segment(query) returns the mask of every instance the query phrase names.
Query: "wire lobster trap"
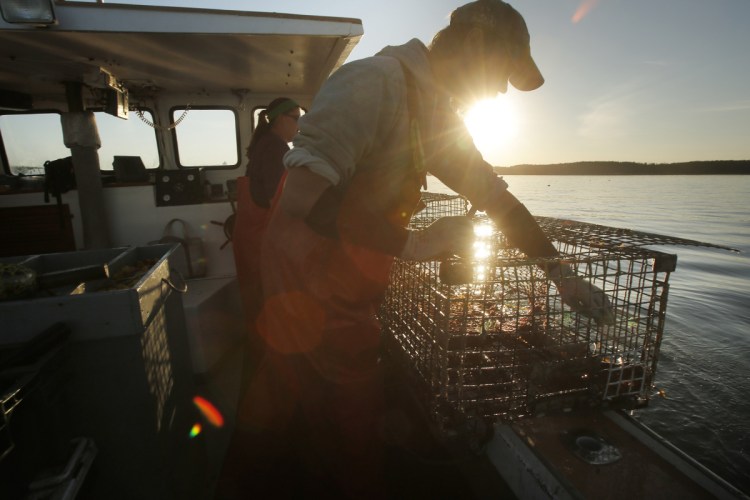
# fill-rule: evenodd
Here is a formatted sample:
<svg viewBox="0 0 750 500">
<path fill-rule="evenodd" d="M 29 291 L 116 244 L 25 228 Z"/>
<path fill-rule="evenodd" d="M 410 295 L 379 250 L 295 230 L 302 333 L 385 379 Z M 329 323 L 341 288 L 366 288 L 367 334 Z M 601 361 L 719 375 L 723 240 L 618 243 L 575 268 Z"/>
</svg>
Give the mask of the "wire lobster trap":
<svg viewBox="0 0 750 500">
<path fill-rule="evenodd" d="M 395 261 L 381 313 L 386 353 L 406 372 L 440 428 L 449 429 L 470 419 L 511 420 L 533 415 L 583 407 L 618 407 L 635 408 L 647 405 L 653 387 L 664 326 L 670 273 L 675 270 L 676 256 L 643 247 L 655 244 L 699 244 L 686 240 L 591 224 L 542 217 L 536 218 L 561 255 L 554 259 L 530 259 L 507 243 L 503 234 L 485 216 L 475 216 L 475 257 L 437 262 Z M 562 261 L 572 266 L 578 275 L 603 290 L 611 302 L 615 323 L 603 326 L 563 303 L 556 287 L 542 270 L 546 265 Z M 468 202 L 462 197 L 424 193 L 424 208 L 412 218 L 411 228 L 422 228 L 443 216 L 467 214 Z"/>
</svg>

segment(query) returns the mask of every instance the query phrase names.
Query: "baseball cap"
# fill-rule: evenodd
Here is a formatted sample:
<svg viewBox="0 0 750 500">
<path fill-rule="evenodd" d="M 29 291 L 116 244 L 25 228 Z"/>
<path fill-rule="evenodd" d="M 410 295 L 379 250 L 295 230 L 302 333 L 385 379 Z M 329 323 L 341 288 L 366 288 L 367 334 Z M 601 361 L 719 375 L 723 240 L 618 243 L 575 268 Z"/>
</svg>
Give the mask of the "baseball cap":
<svg viewBox="0 0 750 500">
<path fill-rule="evenodd" d="M 500 0 L 478 0 L 459 7 L 452 12 L 450 25 L 467 24 L 486 29 L 501 37 L 507 45 L 513 60 L 514 68 L 509 78 L 510 83 L 518 90 L 527 91 L 533 90 L 539 87 L 544 83 L 544 79 L 531 55 L 529 42 L 530 38 L 526 24 L 521 14 L 508 4 Z"/>
</svg>

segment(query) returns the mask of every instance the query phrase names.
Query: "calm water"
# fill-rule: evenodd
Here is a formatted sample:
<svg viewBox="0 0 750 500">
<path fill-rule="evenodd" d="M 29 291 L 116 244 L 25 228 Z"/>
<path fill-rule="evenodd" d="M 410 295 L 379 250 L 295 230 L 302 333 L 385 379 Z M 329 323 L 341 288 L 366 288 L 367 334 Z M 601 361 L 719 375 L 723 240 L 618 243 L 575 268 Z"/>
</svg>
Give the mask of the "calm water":
<svg viewBox="0 0 750 500">
<path fill-rule="evenodd" d="M 750 492 L 750 202 L 750 176 L 506 176 L 510 189 L 534 214 L 565 218 L 686 238 L 728 246 L 742 250 L 739 254 L 715 249 L 688 247 L 664 247 L 660 250 L 678 255 L 677 270 L 671 275 L 666 324 L 656 379 L 656 388 L 666 390 L 666 398 L 655 397 L 647 408 L 636 415 L 650 427 L 743 491 Z M 428 180 L 428 191 L 451 192 L 431 176 Z"/>
</svg>

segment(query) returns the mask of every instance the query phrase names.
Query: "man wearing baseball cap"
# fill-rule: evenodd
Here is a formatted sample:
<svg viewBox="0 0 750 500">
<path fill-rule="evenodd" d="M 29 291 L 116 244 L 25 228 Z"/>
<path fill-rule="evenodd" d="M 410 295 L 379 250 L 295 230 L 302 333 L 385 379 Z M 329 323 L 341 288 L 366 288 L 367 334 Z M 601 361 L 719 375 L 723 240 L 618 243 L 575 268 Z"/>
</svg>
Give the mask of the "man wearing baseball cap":
<svg viewBox="0 0 750 500">
<path fill-rule="evenodd" d="M 380 327 L 376 317 L 394 257 L 410 260 L 434 260 L 445 256 L 469 253 L 474 231 L 469 217 L 443 217 L 421 231 L 405 228 L 420 201 L 420 193 L 429 172 L 491 217 L 509 241 L 530 257 L 555 257 L 559 254 L 522 203 L 514 197 L 477 150 L 458 112 L 477 101 L 506 91 L 509 83 L 520 90 L 534 90 L 545 82 L 531 55 L 529 33 L 521 14 L 501 0 L 477 0 L 454 10 L 448 26 L 436 34 L 429 48 L 416 38 L 400 46 L 388 46 L 375 56 L 345 64 L 328 79 L 299 123 L 299 132 L 284 159 L 288 174 L 278 206 L 273 209 L 262 250 L 261 262 L 264 304 L 257 326 L 267 345 L 265 359 L 244 397 L 237 420 L 238 437 L 246 440 L 245 450 L 260 450 L 263 442 L 283 443 L 284 457 L 271 454 L 235 457 L 247 469 L 236 491 L 263 491 L 264 484 L 276 489 L 290 484 L 273 480 L 276 464 L 293 462 L 311 465 L 326 478 L 333 490 L 352 498 L 383 497 L 383 443 L 379 428 L 385 412 L 381 367 L 378 363 Z M 576 276 L 567 264 L 552 264 L 546 270 L 568 304 L 605 323 L 612 321 L 608 300 L 601 290 Z"/>
</svg>

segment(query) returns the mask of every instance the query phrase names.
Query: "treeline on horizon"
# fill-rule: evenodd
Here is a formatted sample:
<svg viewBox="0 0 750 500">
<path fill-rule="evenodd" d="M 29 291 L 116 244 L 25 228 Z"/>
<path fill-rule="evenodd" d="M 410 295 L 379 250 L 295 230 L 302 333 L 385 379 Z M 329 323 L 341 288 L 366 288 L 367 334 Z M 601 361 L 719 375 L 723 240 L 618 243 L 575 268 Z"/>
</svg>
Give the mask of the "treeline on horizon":
<svg viewBox="0 0 750 500">
<path fill-rule="evenodd" d="M 750 174 L 750 160 L 718 160 L 716 161 L 697 161 L 665 164 L 609 161 L 590 161 L 555 164 L 547 164 L 535 165 L 525 164 L 508 167 L 493 167 L 498 174 L 509 175 L 739 175 Z"/>
</svg>

